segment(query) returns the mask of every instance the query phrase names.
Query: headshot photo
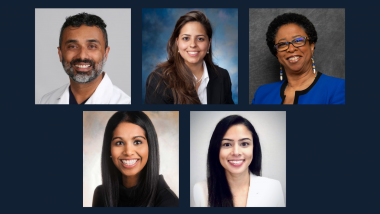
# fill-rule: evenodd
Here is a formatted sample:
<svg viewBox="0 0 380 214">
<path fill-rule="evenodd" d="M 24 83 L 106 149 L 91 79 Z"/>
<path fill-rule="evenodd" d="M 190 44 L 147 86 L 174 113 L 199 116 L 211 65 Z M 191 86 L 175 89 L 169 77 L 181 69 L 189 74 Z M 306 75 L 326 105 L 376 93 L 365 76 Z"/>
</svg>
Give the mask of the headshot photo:
<svg viewBox="0 0 380 214">
<path fill-rule="evenodd" d="M 345 9 L 251 9 L 249 11 L 249 103 L 254 104 L 345 104 Z"/>
<path fill-rule="evenodd" d="M 142 8 L 142 101 L 146 104 L 238 104 L 238 9 L 166 9 Z"/>
<path fill-rule="evenodd" d="M 111 112 L 105 111 L 83 111 L 83 207 L 179 207 L 179 112 L 168 111 L 152 112 L 130 111 Z"/>
<path fill-rule="evenodd" d="M 35 104 L 131 104 L 131 9 L 35 9 Z"/>
<path fill-rule="evenodd" d="M 249 111 L 227 112 L 223 111 L 213 112 L 190 111 L 190 206 L 195 207 L 286 207 L 286 111 Z"/>
</svg>

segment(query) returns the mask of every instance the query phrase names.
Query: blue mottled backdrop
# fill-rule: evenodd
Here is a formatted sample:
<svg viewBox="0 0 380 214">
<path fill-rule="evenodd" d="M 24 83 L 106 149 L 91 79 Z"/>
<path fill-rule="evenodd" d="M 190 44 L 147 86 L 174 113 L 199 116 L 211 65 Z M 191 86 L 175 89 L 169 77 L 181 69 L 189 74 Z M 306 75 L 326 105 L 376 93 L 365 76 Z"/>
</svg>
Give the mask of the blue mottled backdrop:
<svg viewBox="0 0 380 214">
<path fill-rule="evenodd" d="M 183 15 L 192 10 L 198 10 L 202 12 L 207 16 L 211 23 L 213 30 L 212 46 L 213 48 L 213 60 L 215 64 L 223 68 L 227 69 L 230 75 L 232 83 L 232 97 L 236 105 L 238 102 L 238 9 L 142 9 L 142 94 L 142 100 L 144 104 L 146 90 L 145 85 L 148 75 L 154 70 L 156 65 L 167 60 L 167 55 L 166 46 L 177 20 Z"/>
</svg>

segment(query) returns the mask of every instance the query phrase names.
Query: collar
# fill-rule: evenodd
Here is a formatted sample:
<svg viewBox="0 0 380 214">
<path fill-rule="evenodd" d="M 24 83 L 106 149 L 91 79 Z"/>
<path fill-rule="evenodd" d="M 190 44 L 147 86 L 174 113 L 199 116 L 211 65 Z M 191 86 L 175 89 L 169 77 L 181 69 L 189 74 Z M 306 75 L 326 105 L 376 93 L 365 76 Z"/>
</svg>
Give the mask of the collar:
<svg viewBox="0 0 380 214">
<path fill-rule="evenodd" d="M 113 91 L 113 86 L 112 82 L 106 72 L 104 72 L 104 76 L 102 80 L 94 92 L 86 102 L 85 104 L 109 104 L 110 102 Z M 69 102 L 69 88 L 70 84 L 68 84 L 64 92 L 59 99 L 58 105 L 59 104 L 68 104 Z"/>
<path fill-rule="evenodd" d="M 292 104 L 298 104 L 299 96 L 307 94 L 314 86 L 318 81 L 322 74 L 323 73 L 317 72 L 317 74 L 313 82 L 309 87 L 304 90 L 300 91 L 296 91 L 295 94 L 294 103 Z M 284 101 L 286 96 L 284 94 L 285 89 L 288 84 L 288 80 L 285 80 L 282 85 L 280 91 L 280 95 L 282 100 L 281 104 L 283 104 Z"/>
<path fill-rule="evenodd" d="M 205 79 L 209 78 L 209 76 L 207 66 L 204 60 L 203 63 L 203 67 L 204 69 L 203 74 L 201 78 L 203 80 L 207 80 Z M 197 77 L 194 75 L 194 76 L 196 80 L 197 81 L 198 81 Z"/>
</svg>

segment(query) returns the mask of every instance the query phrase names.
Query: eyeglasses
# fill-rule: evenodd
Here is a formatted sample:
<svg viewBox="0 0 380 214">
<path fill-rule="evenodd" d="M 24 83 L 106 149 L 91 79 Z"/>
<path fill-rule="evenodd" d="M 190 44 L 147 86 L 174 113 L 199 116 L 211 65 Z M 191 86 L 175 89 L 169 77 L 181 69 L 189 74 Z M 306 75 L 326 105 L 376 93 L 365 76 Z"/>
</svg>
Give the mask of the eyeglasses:
<svg viewBox="0 0 380 214">
<path fill-rule="evenodd" d="M 290 42 L 281 42 L 277 44 L 274 45 L 274 46 L 278 52 L 284 51 L 288 50 L 290 44 L 291 44 L 295 47 L 300 47 L 305 45 L 308 38 L 306 37 L 299 37 Z"/>
</svg>

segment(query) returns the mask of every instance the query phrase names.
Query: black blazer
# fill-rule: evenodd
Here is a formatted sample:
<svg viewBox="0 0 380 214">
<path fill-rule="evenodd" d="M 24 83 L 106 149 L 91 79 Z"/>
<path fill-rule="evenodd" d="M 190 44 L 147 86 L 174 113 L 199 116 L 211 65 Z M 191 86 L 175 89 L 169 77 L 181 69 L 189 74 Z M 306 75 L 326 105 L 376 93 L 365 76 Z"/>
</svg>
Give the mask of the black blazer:
<svg viewBox="0 0 380 214">
<path fill-rule="evenodd" d="M 206 90 L 207 90 L 207 104 L 234 104 L 234 101 L 232 99 L 231 85 L 231 80 L 228 71 L 220 67 L 216 66 L 217 74 L 211 66 L 207 65 L 209 80 Z M 166 87 L 162 82 L 158 87 L 156 93 L 155 90 L 160 80 L 160 76 L 153 72 L 148 76 L 146 83 L 146 87 L 145 104 L 174 104 L 173 94 L 170 88 L 166 88 Z M 150 76 L 152 78 L 150 84 L 148 85 L 149 80 Z"/>
</svg>

